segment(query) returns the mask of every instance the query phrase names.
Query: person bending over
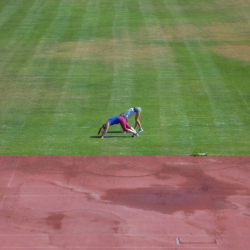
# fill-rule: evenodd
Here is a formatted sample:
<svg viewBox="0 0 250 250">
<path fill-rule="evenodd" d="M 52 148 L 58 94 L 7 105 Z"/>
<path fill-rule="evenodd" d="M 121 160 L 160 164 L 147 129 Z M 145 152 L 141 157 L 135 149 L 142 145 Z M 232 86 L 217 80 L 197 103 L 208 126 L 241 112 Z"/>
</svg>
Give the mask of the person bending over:
<svg viewBox="0 0 250 250">
<path fill-rule="evenodd" d="M 123 116 L 123 114 L 122 114 L 119 116 L 113 117 L 107 120 L 107 122 L 100 127 L 98 132 L 98 136 L 103 128 L 105 130 L 102 132 L 101 139 L 103 139 L 105 134 L 106 134 L 110 126 L 120 123 L 121 126 L 124 132 L 128 132 L 133 133 L 133 136 L 131 137 L 137 137 L 139 136 L 136 131 L 135 129 L 130 126 L 129 125 L 126 121 Z"/>
<path fill-rule="evenodd" d="M 133 107 L 135 108 L 130 108 L 124 115 L 124 117 L 128 123 L 128 118 L 129 118 L 134 115 L 135 115 L 135 124 L 134 128 L 135 130 L 138 125 L 139 127 L 139 131 L 138 129 L 137 133 L 140 133 L 144 131 L 142 128 L 141 124 L 139 120 L 140 115 L 141 111 L 141 108 L 139 107 Z"/>
</svg>

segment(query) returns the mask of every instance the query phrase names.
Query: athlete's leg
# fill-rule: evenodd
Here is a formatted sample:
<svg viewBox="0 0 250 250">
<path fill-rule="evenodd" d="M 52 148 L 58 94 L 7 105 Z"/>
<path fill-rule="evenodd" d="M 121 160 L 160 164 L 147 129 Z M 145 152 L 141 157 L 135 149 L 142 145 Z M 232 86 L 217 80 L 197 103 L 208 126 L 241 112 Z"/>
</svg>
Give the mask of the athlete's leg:
<svg viewBox="0 0 250 250">
<path fill-rule="evenodd" d="M 101 136 L 101 139 L 103 139 L 105 134 L 106 134 L 110 125 L 110 123 L 109 119 L 106 123 L 105 128 Z"/>
<path fill-rule="evenodd" d="M 140 129 L 142 128 L 141 124 L 139 120 L 140 115 L 141 111 L 140 111 L 136 113 L 135 116 L 135 124 L 134 129 L 136 129 L 137 125 L 138 125 Z"/>
<path fill-rule="evenodd" d="M 130 129 L 126 129 L 128 130 L 126 131 L 134 134 L 138 134 L 137 133 L 135 129 L 131 127 Z"/>
<path fill-rule="evenodd" d="M 125 132 L 129 132 L 135 134 L 137 134 L 136 130 L 129 125 L 125 120 L 122 120 L 121 119 L 120 124 L 122 128 Z"/>
</svg>

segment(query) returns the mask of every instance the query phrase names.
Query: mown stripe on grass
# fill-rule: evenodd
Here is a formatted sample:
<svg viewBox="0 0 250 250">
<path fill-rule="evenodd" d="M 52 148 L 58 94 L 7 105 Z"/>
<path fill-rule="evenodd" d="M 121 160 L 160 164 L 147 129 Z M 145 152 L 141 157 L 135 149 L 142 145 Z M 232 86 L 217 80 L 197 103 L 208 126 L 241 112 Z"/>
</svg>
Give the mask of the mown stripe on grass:
<svg viewBox="0 0 250 250">
<path fill-rule="evenodd" d="M 207 139 L 210 143 L 219 144 L 228 141 L 228 137 L 222 132 L 230 128 L 232 132 L 232 137 L 239 135 L 239 129 L 243 124 L 243 122 L 239 116 L 237 110 L 234 106 L 234 101 L 236 97 L 235 93 L 228 88 L 220 72 L 220 70 L 214 63 L 210 53 L 206 49 L 205 45 L 203 44 L 201 39 L 194 43 L 191 43 L 188 38 L 184 37 L 183 41 L 190 55 L 190 58 L 196 69 L 201 84 L 207 96 L 209 103 L 212 118 L 214 122 L 214 126 L 210 128 L 211 132 L 212 132 Z M 170 11 L 177 24 L 181 27 L 185 26 L 187 23 L 191 25 L 185 17 L 185 15 L 178 6 L 177 2 L 175 1 L 176 5 L 174 11 L 167 1 L 165 1 L 166 5 Z M 216 132 L 214 135 L 212 131 Z"/>
<path fill-rule="evenodd" d="M 158 90 L 158 101 L 159 117 L 159 121 L 154 122 L 160 126 L 156 128 L 161 134 L 162 142 L 162 146 L 165 147 L 166 153 L 167 155 L 171 149 L 166 147 L 170 145 L 168 139 L 172 137 L 172 132 L 167 129 L 173 124 L 175 124 L 175 129 L 178 129 L 180 133 L 174 134 L 176 137 L 176 141 L 182 144 L 192 144 L 192 139 L 190 135 L 189 121 L 188 120 L 180 91 L 180 88 L 174 66 L 171 47 L 168 45 L 159 21 L 154 11 L 153 6 L 150 0 L 139 0 L 140 9 L 144 17 L 148 38 L 150 44 L 154 65 L 157 75 L 156 86 Z M 160 46 L 161 50 L 158 50 Z"/>
<path fill-rule="evenodd" d="M 199 43 L 194 45 L 190 43 L 188 39 L 184 37 L 183 41 L 190 56 L 191 61 L 193 64 L 199 77 L 200 82 L 203 89 L 206 94 L 208 101 L 213 122 L 215 126 L 219 125 L 220 121 L 220 114 L 219 114 L 215 103 L 213 98 L 213 94 L 210 90 L 205 73 L 206 69 L 202 68 L 200 64 L 201 63 L 198 58 L 198 55 L 195 54 L 195 49 L 196 51 L 198 47 L 199 49 L 199 53 L 203 53 L 203 49 Z M 167 7 L 171 13 L 176 23 L 180 33 L 181 31 L 181 27 L 188 23 L 181 11 L 181 9 L 178 5 L 177 1 L 174 1 L 175 5 L 173 10 L 173 5 L 168 4 L 167 0 L 165 3 Z M 211 137 L 218 141 L 216 130 L 214 131 L 210 127 L 211 131 Z M 207 61 L 207 57 L 202 59 Z M 205 138 L 208 140 L 209 142 L 209 138 Z"/>
<path fill-rule="evenodd" d="M 46 33 L 40 38 L 40 43 L 36 46 L 36 50 L 33 56 L 30 60 L 27 68 L 23 72 L 24 75 L 29 75 L 29 74 L 42 77 L 46 77 L 48 73 L 49 67 L 50 67 L 59 42 L 62 35 L 67 26 L 68 21 L 71 16 L 71 8 L 67 0 L 61 0 L 57 8 L 57 13 L 51 22 L 48 28 Z"/>
<path fill-rule="evenodd" d="M 27 110 L 21 110 L 22 105 L 25 100 L 23 94 L 23 85 L 19 83 L 20 78 L 16 78 L 16 74 L 14 75 L 8 75 L 4 70 L 6 66 L 11 60 L 11 58 L 15 56 L 24 39 L 28 36 L 38 19 L 40 15 L 43 8 L 43 4 L 40 0 L 35 1 L 33 6 L 27 14 L 26 18 L 20 23 L 19 29 L 15 32 L 11 38 L 10 42 L 10 46 L 13 47 L 7 58 L 4 58 L 4 62 L 1 63 L 1 73 L 5 75 L 2 76 L 1 101 L 1 126 L 4 128 L 5 136 L 1 135 L 1 144 L 9 143 L 9 140 L 15 136 L 21 127 L 23 127 L 25 123 L 26 115 Z M 12 113 L 16 113 L 15 117 Z"/>
<path fill-rule="evenodd" d="M 75 41 L 76 37 L 79 38 L 80 34 L 82 31 L 82 20 L 84 19 L 85 9 L 85 4 L 79 5 L 79 1 L 71 1 L 69 9 L 70 11 L 69 19 L 64 29 L 61 33 L 56 46 L 53 52 L 53 57 L 51 60 L 50 65 L 47 71 L 46 76 L 41 78 L 42 83 L 40 87 L 39 95 L 36 101 L 36 104 L 33 110 L 27 119 L 26 131 L 22 131 L 30 136 L 29 141 L 31 145 L 28 146 L 30 151 L 38 143 L 40 148 L 33 151 L 39 151 L 40 154 L 50 154 L 49 146 L 47 138 L 58 140 L 61 147 L 63 147 L 61 139 L 67 136 L 68 126 L 65 130 L 65 123 L 69 122 L 69 124 L 74 121 L 72 114 L 76 110 L 75 101 L 79 100 L 79 96 L 75 96 L 65 87 L 67 80 L 76 93 L 76 86 L 79 81 L 79 77 L 77 76 L 77 72 L 72 73 L 72 77 L 69 72 L 72 68 L 76 69 L 77 63 L 72 66 L 72 61 L 77 54 L 76 47 L 81 45 L 81 41 Z M 59 56 L 62 49 L 68 48 L 70 45 L 70 51 L 63 57 Z M 68 36 L 70 32 L 72 36 L 75 51 L 71 49 L 73 48 Z M 61 109 L 57 108 L 61 105 L 65 105 Z M 62 101 L 62 96 L 67 97 Z M 76 94 L 81 95 L 80 90 Z M 69 150 L 66 146 L 63 148 Z M 59 152 L 60 149 L 56 147 Z"/>
<path fill-rule="evenodd" d="M 24 1 L 19 7 L 16 11 L 3 25 L 0 30 L 1 34 L 0 41 L 1 46 L 4 43 L 8 42 L 9 39 L 12 35 L 18 28 L 20 24 L 32 7 L 34 3 L 34 1 Z"/>
<path fill-rule="evenodd" d="M 190 55 L 191 60 L 195 66 L 200 79 L 200 81 L 208 97 L 209 102 L 211 111 L 214 119 L 215 126 L 219 126 L 225 123 L 233 125 L 240 125 L 241 123 L 240 119 L 237 113 L 225 112 L 224 108 L 229 108 L 233 111 L 231 104 L 235 97 L 235 93 L 232 93 L 227 87 L 222 76 L 221 75 L 220 70 L 215 64 L 212 59 L 210 54 L 207 50 L 201 39 L 196 42 L 195 44 L 190 42 L 187 38 L 184 37 L 183 41 L 185 44 Z M 180 9 L 177 11 L 172 10 L 167 1 L 165 1 L 177 24 L 181 27 L 188 23 L 190 28 L 190 24 L 186 18 L 185 20 L 185 15 Z M 224 96 L 226 96 L 226 100 L 225 107 L 221 106 L 222 102 Z M 179 7 L 175 0 L 176 5 L 175 10 Z"/>
<path fill-rule="evenodd" d="M 62 0 L 58 8 L 57 15 L 50 27 L 46 35 L 41 42 L 37 52 L 39 54 L 41 54 L 43 49 L 50 44 L 50 48 L 52 52 L 55 51 L 57 42 L 60 37 L 62 32 L 66 26 L 69 18 L 71 14 L 68 2 L 67 0 Z M 22 141 L 24 138 L 19 134 L 23 128 L 25 130 L 27 116 L 30 114 L 35 106 L 35 101 L 32 105 L 32 103 L 26 103 L 25 112 L 21 112 L 21 115 L 17 114 L 19 119 L 18 126 L 14 126 L 15 128 L 14 132 L 10 134 L 7 143 L 6 147 L 14 147 L 17 140 L 19 145 L 24 144 L 25 146 L 25 141 Z M 48 57 L 50 58 L 46 58 L 40 66 L 38 75 L 45 77 L 49 68 L 49 65 L 53 57 Z M 35 100 L 39 97 L 40 93 L 39 93 L 42 87 L 42 85 L 47 83 L 42 83 L 36 79 L 35 86 L 32 90 L 33 97 Z M 29 70 L 33 65 L 35 60 L 31 60 L 29 66 Z M 17 94 L 22 92 L 19 87 Z M 15 150 L 13 149 L 13 153 L 15 154 Z M 38 56 L 36 53 L 34 57 Z M 31 72 L 29 71 L 26 73 L 28 74 Z M 53 42 L 47 42 L 51 40 Z M 26 148 L 24 145 L 24 149 Z M 22 87 L 22 85 L 19 86 Z M 23 100 L 26 101 L 28 100 Z"/>
<path fill-rule="evenodd" d="M 200 87 L 199 79 L 205 80 L 203 75 L 198 75 L 202 73 L 197 71 L 197 63 L 193 66 L 194 62 L 194 58 L 190 54 L 190 49 L 194 49 L 197 45 L 191 43 L 190 46 L 193 45 L 193 47 L 187 47 L 188 40 L 186 39 L 181 43 L 172 43 L 171 45 L 175 53 L 178 63 L 177 68 L 178 76 L 181 86 L 181 90 L 183 94 L 183 100 L 185 107 L 187 116 L 190 123 L 190 135 L 193 141 L 193 145 L 187 149 L 187 154 L 192 154 L 196 152 L 207 152 L 206 149 L 207 148 L 206 144 L 215 144 L 214 140 L 216 137 L 216 132 L 214 129 L 214 121 L 211 114 L 211 106 L 207 91 L 204 86 Z M 180 23 L 179 19 L 183 18 L 180 13 L 180 8 L 177 2 L 171 2 L 165 1 L 166 8 L 170 13 L 173 20 L 173 24 L 176 23 L 176 33 L 181 34 L 183 33 L 181 29 L 185 29 L 188 23 Z M 189 136 L 183 133 L 180 134 L 184 137 Z M 178 17 L 174 16 L 176 11 L 179 15 Z M 194 77 L 197 76 L 198 80 Z M 203 105 L 205 104 L 210 103 L 207 105 Z M 190 28 L 190 24 L 188 27 Z"/>
<path fill-rule="evenodd" d="M 11 0 L 13 1 L 9 1 L 9 3 L 4 7 L 0 13 L 0 29 L 4 24 L 4 23 L 10 19 L 13 14 L 15 14 L 15 13 L 18 9 L 21 4 L 22 4 L 23 0 Z"/>
<path fill-rule="evenodd" d="M 113 35 L 113 69 L 114 67 L 112 93 L 110 97 L 109 104 L 107 111 L 107 117 L 115 116 L 127 111 L 131 105 L 136 105 L 136 100 L 131 100 L 134 90 L 133 86 L 134 80 L 134 68 L 132 54 L 132 43 L 128 26 L 128 11 L 127 4 L 123 1 L 119 0 L 117 1 L 113 1 L 115 11 L 115 15 L 113 23 L 112 31 Z"/>
<path fill-rule="evenodd" d="M 95 121 L 95 116 L 93 113 L 93 120 L 83 119 L 88 114 L 91 104 L 88 99 L 88 95 L 90 95 L 86 87 L 89 83 L 89 76 L 91 56 L 83 55 L 81 59 L 78 56 L 86 41 L 94 43 L 96 38 L 97 24 L 99 20 L 100 10 L 99 6 L 100 2 L 99 0 L 93 2 L 89 1 L 85 9 L 83 22 L 81 22 L 81 31 L 79 35 L 78 40 L 75 45 L 71 59 L 71 63 L 66 75 L 57 105 L 54 111 L 54 115 L 47 132 L 45 133 L 45 137 L 43 143 L 44 148 L 42 150 L 45 154 L 49 154 L 53 153 L 55 146 L 60 154 L 65 154 L 69 149 L 70 145 L 74 144 L 74 148 L 78 150 L 73 152 L 74 155 L 78 155 L 82 154 L 81 149 L 82 149 L 81 144 L 86 138 L 83 134 L 83 138 L 78 138 L 82 130 L 81 123 L 84 122 L 84 126 L 92 126 L 93 121 Z M 85 135 L 89 138 L 91 133 Z"/>
<path fill-rule="evenodd" d="M 23 57 L 26 53 L 26 51 L 22 51 L 22 48 L 23 44 L 27 42 L 27 40 L 36 24 L 39 20 L 40 18 L 46 2 L 36 0 L 33 5 L 28 11 L 26 16 L 19 25 L 18 27 L 9 39 L 9 42 L 7 42 L 4 48 L 4 52 L 1 57 L 0 72 L 0 74 L 9 75 L 17 75 L 19 69 L 19 65 L 15 65 L 15 58 L 17 61 L 20 57 L 22 61 L 21 63 L 23 64 Z"/>
<path fill-rule="evenodd" d="M 250 107 L 249 100 L 247 101 L 245 97 L 244 97 L 242 93 L 238 88 L 237 91 L 242 100 L 245 105 L 245 106 L 248 110 L 249 111 L 250 111 Z"/>
<path fill-rule="evenodd" d="M 117 116 L 121 113 L 125 113 L 127 110 L 133 106 L 139 106 L 136 103 L 136 99 L 132 100 L 135 96 L 134 89 L 134 66 L 132 50 L 132 43 L 128 26 L 129 22 L 129 12 L 128 8 L 127 3 L 121 0 L 114 0 L 113 2 L 115 14 L 112 27 L 113 47 L 113 77 L 111 93 L 106 112 L 106 120 L 111 117 Z M 115 137 L 114 140 L 109 144 L 110 150 L 114 152 L 117 151 L 117 147 L 121 144 L 120 137 L 117 142 Z M 124 148 L 126 148 L 126 154 L 132 154 L 132 149 L 130 145 L 123 141 L 122 143 Z M 111 127 L 109 131 L 120 130 L 121 132 L 121 127 Z M 131 126 L 134 126 L 134 120 L 132 119 L 129 121 Z M 107 154 L 104 149 L 103 154 Z"/>
<path fill-rule="evenodd" d="M 227 108 L 226 106 L 232 106 L 230 104 L 233 100 L 235 95 L 226 86 L 223 78 L 218 67 L 214 63 L 209 52 L 206 50 L 206 46 L 203 44 L 201 38 L 195 43 L 191 43 L 188 38 L 184 37 L 183 41 L 186 47 L 189 52 L 191 60 L 195 66 L 201 82 L 202 86 L 206 93 L 208 97 L 209 102 L 211 111 L 214 119 L 215 126 L 221 126 L 224 122 L 232 124 L 240 124 L 240 120 L 237 113 L 228 116 L 228 113 L 222 108 Z M 168 7 L 174 18 L 179 27 L 183 27 L 186 23 L 187 24 L 191 25 L 185 17 L 180 8 L 176 11 L 172 10 L 171 7 Z M 221 107 L 223 96 L 227 96 L 227 102 L 224 107 Z M 174 1 L 176 3 L 175 10 L 178 5 L 176 1 Z M 165 1 L 167 7 L 169 2 Z M 231 117 L 231 119 L 227 119 Z"/>
<path fill-rule="evenodd" d="M 98 23 L 98 27 L 96 35 L 97 38 L 110 39 L 112 35 L 112 27 L 114 16 L 114 10 L 113 1 L 111 0 L 102 0 L 100 3 L 100 17 Z"/>
<path fill-rule="evenodd" d="M 25 41 L 23 45 L 23 49 L 27 51 L 27 46 L 29 46 L 29 52 L 26 57 L 24 63 L 21 68 L 19 74 L 25 77 L 34 76 L 43 78 L 46 74 L 49 62 L 53 56 L 53 51 L 56 49 L 54 48 L 56 44 L 55 41 L 52 45 L 48 42 L 45 42 L 47 36 L 54 32 L 51 28 L 54 25 L 59 25 L 54 23 L 58 16 L 60 5 L 62 4 L 61 0 L 51 2 L 46 0 L 46 5 L 43 10 L 42 15 L 38 22 L 37 22 L 29 36 Z M 64 26 L 64 22 L 62 22 L 62 26 Z"/>
</svg>

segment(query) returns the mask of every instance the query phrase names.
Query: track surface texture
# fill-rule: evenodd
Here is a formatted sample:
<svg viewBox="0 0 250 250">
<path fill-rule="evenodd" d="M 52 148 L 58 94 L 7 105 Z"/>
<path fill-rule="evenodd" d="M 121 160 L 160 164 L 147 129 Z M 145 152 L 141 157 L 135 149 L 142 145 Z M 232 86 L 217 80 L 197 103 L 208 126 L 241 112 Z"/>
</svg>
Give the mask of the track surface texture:
<svg viewBox="0 0 250 250">
<path fill-rule="evenodd" d="M 0 249 L 27 249 L 32 250 L 53 249 L 57 250 L 70 249 L 94 249 L 98 250 L 109 249 L 138 249 L 142 250 L 157 249 L 195 249 L 246 250 L 250 249 L 249 237 L 250 231 L 250 205 L 249 201 L 250 189 L 250 157 L 182 157 L 146 156 L 142 157 L 132 156 L 67 157 L 55 156 L 26 156 L 18 157 L 0 156 Z"/>
</svg>

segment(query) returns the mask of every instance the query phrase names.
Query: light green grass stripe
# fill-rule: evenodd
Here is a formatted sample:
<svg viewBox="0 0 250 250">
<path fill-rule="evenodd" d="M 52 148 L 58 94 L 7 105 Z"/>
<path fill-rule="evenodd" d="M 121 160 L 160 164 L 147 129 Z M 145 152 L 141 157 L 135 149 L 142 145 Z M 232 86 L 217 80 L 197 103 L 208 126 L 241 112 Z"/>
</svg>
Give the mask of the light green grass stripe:
<svg viewBox="0 0 250 250">
<path fill-rule="evenodd" d="M 4 23 L 10 19 L 11 17 L 19 7 L 22 4 L 23 0 L 13 0 L 9 2 L 7 6 L 5 6 L 5 8 L 1 11 L 0 16 L 0 29 L 4 24 Z"/>
<path fill-rule="evenodd" d="M 124 1 L 120 0 L 116 1 L 117 0 L 113 1 L 114 5 L 115 13 L 112 30 L 113 38 L 113 45 L 114 49 L 113 54 L 113 65 L 114 69 L 113 82 L 113 90 L 109 101 L 109 105 L 107 111 L 107 118 L 118 115 L 121 113 L 125 113 L 132 106 L 136 106 L 136 100 L 130 101 L 133 96 L 134 73 L 134 69 L 132 53 L 132 43 L 128 27 L 128 10 L 127 5 Z"/>
<path fill-rule="evenodd" d="M 60 152 L 69 152 L 67 147 L 68 147 L 72 144 L 84 143 L 84 140 L 91 135 L 90 129 L 95 125 L 95 117 L 94 113 L 92 119 L 85 120 L 84 126 L 88 128 L 85 136 L 83 135 L 79 138 L 82 128 L 77 125 L 82 118 L 80 117 L 83 106 L 86 110 L 91 104 L 85 99 L 88 94 L 85 88 L 80 88 L 75 85 L 79 84 L 84 85 L 89 84 L 90 77 L 88 73 L 90 67 L 87 61 L 91 61 L 91 56 L 84 55 L 80 60 L 78 54 L 82 49 L 86 41 L 95 43 L 98 19 L 100 15 L 99 0 L 94 1 L 90 1 L 87 3 L 85 16 L 83 21 L 80 35 L 73 54 L 71 58 L 71 65 L 67 74 L 56 109 L 55 109 L 53 118 L 47 133 L 44 138 L 43 144 L 45 147 L 41 150 L 45 154 L 50 154 L 54 152 L 55 147 L 60 147 Z M 81 152 L 82 149 L 80 145 L 73 154 L 76 155 L 80 155 L 84 152 Z M 76 76 L 83 80 L 80 84 L 78 79 L 75 83 L 74 80 Z M 62 132 L 63 134 L 63 138 L 61 138 Z M 96 126 L 95 132 L 96 133 L 97 128 Z M 84 133 L 85 129 L 83 129 Z M 91 148 L 89 148 L 90 152 Z"/>
<path fill-rule="evenodd" d="M 55 50 L 56 44 L 56 40 L 59 40 L 62 31 L 66 26 L 67 23 L 70 16 L 70 8 L 68 8 L 67 0 L 62 0 L 58 9 L 58 14 L 54 21 L 51 25 L 49 30 L 44 39 L 44 40 L 48 40 L 51 36 L 53 40 L 50 47 L 51 51 Z M 10 130 L 11 134 L 7 134 L 7 142 L 6 140 L 7 145 L 13 143 L 13 141 L 18 140 L 17 136 L 21 131 L 21 129 L 25 127 L 26 123 L 26 119 L 30 113 L 33 109 L 33 105 L 29 104 L 31 105 L 26 106 L 25 113 L 22 111 L 22 115 L 18 115 L 18 122 L 21 126 L 16 127 L 14 132 Z M 39 76 L 45 76 L 47 71 L 49 67 L 49 64 L 52 58 L 52 57 L 40 64 L 40 68 Z M 34 99 L 38 98 L 41 85 L 41 81 L 37 78 L 35 87 L 32 91 L 32 95 Z M 22 83 L 15 91 L 16 94 L 13 94 L 13 103 L 6 107 L 9 109 L 17 104 L 14 101 L 16 97 L 21 91 Z M 49 44 L 42 42 L 40 44 L 38 54 L 41 54 L 43 49 Z M 34 59 L 31 59 L 26 75 L 23 80 L 29 74 L 34 62 Z M 60 25 L 60 29 L 55 28 Z M 36 53 L 34 57 L 37 57 Z M 62 21 L 62 16 L 64 17 Z M 57 31 L 60 30 L 60 32 Z M 35 106 L 35 101 L 34 104 Z"/>
<path fill-rule="evenodd" d="M 7 53 L 3 53 L 0 62 L 0 74 L 8 74 L 8 70 L 6 70 L 6 68 L 10 63 L 14 57 L 18 56 L 18 52 L 22 46 L 27 40 L 35 25 L 38 21 L 44 8 L 45 8 L 45 2 L 37 0 L 36 0 L 24 19 L 22 21 L 15 32 L 13 34 L 4 48 L 5 52 Z"/>
<path fill-rule="evenodd" d="M 180 91 L 180 87 L 178 81 L 177 75 L 173 66 L 173 61 L 169 58 L 173 58 L 172 51 L 166 40 L 162 29 L 154 11 L 152 4 L 150 0 L 139 0 L 140 9 L 144 17 L 147 33 L 151 48 L 154 65 L 157 72 L 157 80 L 156 85 L 158 89 L 159 103 L 159 117 L 160 121 L 156 123 L 160 130 L 161 130 L 162 136 L 161 135 L 163 145 L 168 145 L 168 136 L 172 136 L 168 134 L 167 127 L 177 123 L 181 129 L 184 134 L 189 135 L 181 138 L 176 138 L 176 140 L 183 144 L 192 144 L 192 139 L 190 135 L 189 122 L 184 105 Z M 165 44 L 161 51 L 158 50 L 156 44 L 160 42 L 162 42 Z M 170 102 L 167 97 L 175 95 L 174 103 Z M 169 119 L 171 116 L 173 119 L 173 114 L 174 112 L 174 120 Z M 173 112 L 173 113 L 169 114 L 169 112 Z"/>
</svg>

